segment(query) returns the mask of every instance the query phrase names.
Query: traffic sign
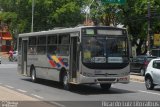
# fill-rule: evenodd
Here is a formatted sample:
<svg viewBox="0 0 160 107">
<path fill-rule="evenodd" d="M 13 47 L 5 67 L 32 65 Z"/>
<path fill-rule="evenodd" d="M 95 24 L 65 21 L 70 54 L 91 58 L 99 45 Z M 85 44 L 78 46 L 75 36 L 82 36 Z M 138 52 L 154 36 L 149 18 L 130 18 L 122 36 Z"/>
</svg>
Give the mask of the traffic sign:
<svg viewBox="0 0 160 107">
<path fill-rule="evenodd" d="M 103 3 L 114 3 L 121 4 L 125 4 L 126 0 L 102 0 Z"/>
</svg>

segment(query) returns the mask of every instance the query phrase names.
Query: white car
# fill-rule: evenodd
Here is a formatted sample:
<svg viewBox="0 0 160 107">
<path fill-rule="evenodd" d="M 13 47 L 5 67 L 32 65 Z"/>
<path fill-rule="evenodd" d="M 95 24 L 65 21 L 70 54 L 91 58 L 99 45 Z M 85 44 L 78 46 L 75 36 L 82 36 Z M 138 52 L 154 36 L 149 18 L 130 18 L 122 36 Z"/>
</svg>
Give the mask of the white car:
<svg viewBox="0 0 160 107">
<path fill-rule="evenodd" d="M 145 84 L 147 89 L 151 90 L 155 87 L 153 86 L 160 85 L 160 58 L 155 58 L 157 59 L 152 59 L 149 63 L 146 70 L 145 77 Z"/>
</svg>

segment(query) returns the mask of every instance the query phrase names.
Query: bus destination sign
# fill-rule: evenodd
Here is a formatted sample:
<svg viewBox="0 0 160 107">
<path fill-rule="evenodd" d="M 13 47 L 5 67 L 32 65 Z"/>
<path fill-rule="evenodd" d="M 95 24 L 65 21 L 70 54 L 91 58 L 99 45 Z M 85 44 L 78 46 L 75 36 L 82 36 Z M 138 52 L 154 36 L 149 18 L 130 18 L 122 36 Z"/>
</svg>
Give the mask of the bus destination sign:
<svg viewBox="0 0 160 107">
<path fill-rule="evenodd" d="M 125 4 L 126 0 L 102 0 L 103 3 L 114 3 L 121 4 Z"/>
</svg>

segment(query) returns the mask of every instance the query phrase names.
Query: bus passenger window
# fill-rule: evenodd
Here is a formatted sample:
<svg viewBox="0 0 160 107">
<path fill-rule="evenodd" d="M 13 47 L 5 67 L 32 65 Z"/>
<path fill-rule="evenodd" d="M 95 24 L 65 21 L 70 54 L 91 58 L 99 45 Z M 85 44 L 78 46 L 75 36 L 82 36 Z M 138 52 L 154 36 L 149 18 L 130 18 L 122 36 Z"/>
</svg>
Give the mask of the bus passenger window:
<svg viewBox="0 0 160 107">
<path fill-rule="evenodd" d="M 59 39 L 57 40 L 59 40 L 58 44 L 69 44 L 70 40 L 69 34 L 61 34 L 60 36 L 59 34 Z"/>
<path fill-rule="evenodd" d="M 32 47 L 29 48 L 29 53 L 34 53 L 34 51 Z"/>
<path fill-rule="evenodd" d="M 29 37 L 29 45 L 33 45 L 31 46 L 36 45 L 37 40 L 36 37 Z"/>
<path fill-rule="evenodd" d="M 40 35 L 42 36 L 38 36 L 37 50 L 37 54 L 42 55 L 46 53 L 46 36 L 44 35 Z"/>
<path fill-rule="evenodd" d="M 37 46 L 37 54 L 45 54 L 46 52 L 46 46 Z"/>
<path fill-rule="evenodd" d="M 39 36 L 38 39 L 38 45 L 46 45 L 46 36 L 45 35 L 43 36 Z"/>
<path fill-rule="evenodd" d="M 57 46 L 55 45 L 51 45 L 47 47 L 47 53 L 52 55 L 56 55 L 57 53 Z"/>
<path fill-rule="evenodd" d="M 48 36 L 48 39 L 47 44 L 49 45 L 53 44 L 51 45 L 56 44 L 57 44 L 57 35 L 53 35 L 51 36 L 52 35 Z"/>
<path fill-rule="evenodd" d="M 28 49 L 28 54 L 36 54 L 37 53 L 36 46 L 29 46 Z"/>
<path fill-rule="evenodd" d="M 67 45 L 59 45 L 58 48 L 58 53 L 57 51 L 58 55 L 63 56 L 68 56 L 69 54 L 69 46 Z"/>
</svg>

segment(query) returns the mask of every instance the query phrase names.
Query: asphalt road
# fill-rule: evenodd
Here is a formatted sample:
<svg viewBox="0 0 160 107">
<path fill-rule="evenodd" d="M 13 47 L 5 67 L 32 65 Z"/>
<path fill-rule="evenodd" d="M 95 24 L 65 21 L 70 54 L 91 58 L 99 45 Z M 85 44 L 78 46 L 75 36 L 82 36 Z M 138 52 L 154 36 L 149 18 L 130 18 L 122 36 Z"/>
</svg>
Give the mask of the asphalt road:
<svg viewBox="0 0 160 107">
<path fill-rule="evenodd" d="M 17 66 L 16 62 L 8 62 L 7 60 L 3 60 L 2 64 L 0 66 L 0 86 L 6 87 L 10 89 L 38 99 L 49 103 L 53 103 L 58 106 L 63 107 L 102 107 L 105 101 L 160 101 L 160 87 L 155 87 L 155 89 L 151 91 L 147 90 L 146 89 L 144 83 L 140 82 L 132 82 L 132 81 L 128 84 L 113 84 L 111 89 L 109 91 L 105 91 L 101 89 L 99 85 L 83 85 L 77 86 L 71 91 L 67 91 L 62 88 L 61 84 L 60 84 L 56 82 L 44 80 L 41 80 L 37 83 L 35 83 L 31 82 L 30 78 L 22 76 L 17 73 Z"/>
</svg>

